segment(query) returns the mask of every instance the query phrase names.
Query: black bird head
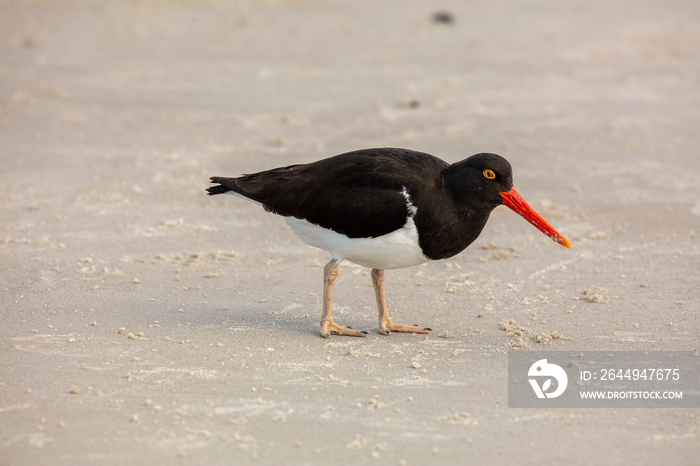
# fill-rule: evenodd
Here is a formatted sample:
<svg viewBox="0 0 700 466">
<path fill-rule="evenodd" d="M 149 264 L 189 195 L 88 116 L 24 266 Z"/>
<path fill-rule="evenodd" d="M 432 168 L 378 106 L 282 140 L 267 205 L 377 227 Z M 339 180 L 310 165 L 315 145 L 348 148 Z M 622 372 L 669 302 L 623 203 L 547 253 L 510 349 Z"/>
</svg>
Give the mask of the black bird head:
<svg viewBox="0 0 700 466">
<path fill-rule="evenodd" d="M 482 212 L 492 210 L 497 206 L 503 203 L 503 199 L 498 193 L 511 191 L 513 184 L 511 164 L 499 155 L 487 153 L 479 153 L 451 165 L 443 171 L 443 185 L 448 197 L 459 210 Z"/>
<path fill-rule="evenodd" d="M 562 236 L 526 203 L 513 187 L 512 167 L 509 162 L 499 155 L 487 153 L 480 153 L 449 166 L 443 172 L 443 188 L 454 209 L 469 217 L 475 214 L 488 217 L 489 213 L 500 204 L 504 204 L 527 220 L 551 239 L 568 248 L 572 247 L 568 241 Z"/>
</svg>

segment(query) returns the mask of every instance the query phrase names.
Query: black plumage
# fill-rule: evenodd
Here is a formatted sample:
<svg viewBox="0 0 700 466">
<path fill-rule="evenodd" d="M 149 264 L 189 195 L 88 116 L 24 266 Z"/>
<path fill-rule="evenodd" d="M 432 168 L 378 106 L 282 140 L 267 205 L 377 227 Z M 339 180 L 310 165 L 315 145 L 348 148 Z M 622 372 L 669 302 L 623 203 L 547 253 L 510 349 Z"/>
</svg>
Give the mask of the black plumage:
<svg viewBox="0 0 700 466">
<path fill-rule="evenodd" d="M 354 151 L 306 164 L 297 164 L 233 178 L 212 177 L 211 181 L 220 185 L 207 189 L 210 195 L 225 193 L 230 190 L 261 203 L 268 211 L 284 216 L 291 216 L 337 232 L 351 238 L 365 238 L 382 236 L 403 227 L 410 212 L 406 197 L 401 193 L 405 189 L 417 211 L 414 217 L 419 233 L 420 246 L 426 256 L 434 260 L 448 258 L 462 251 L 477 238 L 484 226 L 492 209 L 503 202 L 497 191 L 507 191 L 513 186 L 510 164 L 500 156 L 493 154 L 478 154 L 458 163 L 451 165 L 429 154 L 405 149 L 383 148 Z M 489 167 L 499 174 L 500 179 L 483 181 L 482 170 Z M 489 196 L 473 196 L 481 192 Z M 494 189 L 485 189 L 490 184 Z"/>
</svg>

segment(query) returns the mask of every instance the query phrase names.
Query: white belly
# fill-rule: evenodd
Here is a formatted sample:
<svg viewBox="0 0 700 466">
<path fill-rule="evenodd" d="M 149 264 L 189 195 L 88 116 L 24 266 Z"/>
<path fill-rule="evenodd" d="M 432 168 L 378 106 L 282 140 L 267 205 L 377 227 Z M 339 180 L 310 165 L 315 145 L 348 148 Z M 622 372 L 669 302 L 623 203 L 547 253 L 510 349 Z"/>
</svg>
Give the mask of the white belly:
<svg viewBox="0 0 700 466">
<path fill-rule="evenodd" d="M 404 226 L 398 230 L 376 238 L 348 238 L 341 234 L 322 228 L 307 221 L 291 217 L 285 217 L 286 222 L 290 225 L 298 236 L 307 244 L 330 252 L 335 260 L 348 260 L 365 267 L 383 269 L 403 268 L 420 264 L 429 260 L 422 252 L 418 240 L 418 233 L 413 219 L 409 218 Z"/>
</svg>

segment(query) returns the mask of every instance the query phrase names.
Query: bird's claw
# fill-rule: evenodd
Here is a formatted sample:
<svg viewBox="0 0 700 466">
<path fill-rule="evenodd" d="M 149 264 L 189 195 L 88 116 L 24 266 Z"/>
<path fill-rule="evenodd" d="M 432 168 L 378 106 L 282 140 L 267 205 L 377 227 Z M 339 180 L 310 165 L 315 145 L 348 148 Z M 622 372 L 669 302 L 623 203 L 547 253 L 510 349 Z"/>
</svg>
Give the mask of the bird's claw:
<svg viewBox="0 0 700 466">
<path fill-rule="evenodd" d="M 385 322 L 380 323 L 379 333 L 383 335 L 389 335 L 392 333 L 390 332 L 405 333 L 428 334 L 432 329 L 430 328 L 423 328 L 417 325 L 395 324 L 390 319 Z"/>
<path fill-rule="evenodd" d="M 331 334 L 338 335 L 350 336 L 359 337 L 366 337 L 368 332 L 355 330 L 348 326 L 343 326 L 336 324 L 334 321 L 330 320 L 328 321 L 322 321 L 321 326 L 320 333 L 323 338 L 329 338 Z"/>
</svg>

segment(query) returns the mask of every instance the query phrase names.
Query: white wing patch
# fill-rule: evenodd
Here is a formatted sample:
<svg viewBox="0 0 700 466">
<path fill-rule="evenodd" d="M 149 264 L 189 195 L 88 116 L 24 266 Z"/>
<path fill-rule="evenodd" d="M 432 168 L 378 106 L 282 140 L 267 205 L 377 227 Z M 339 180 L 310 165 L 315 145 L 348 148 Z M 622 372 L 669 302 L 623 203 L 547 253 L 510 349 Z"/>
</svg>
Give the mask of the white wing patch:
<svg viewBox="0 0 700 466">
<path fill-rule="evenodd" d="M 415 207 L 412 203 L 410 195 L 407 189 L 404 185 L 401 193 L 404 197 L 406 200 L 409 217 L 414 217 L 417 212 L 417 207 Z"/>
</svg>

